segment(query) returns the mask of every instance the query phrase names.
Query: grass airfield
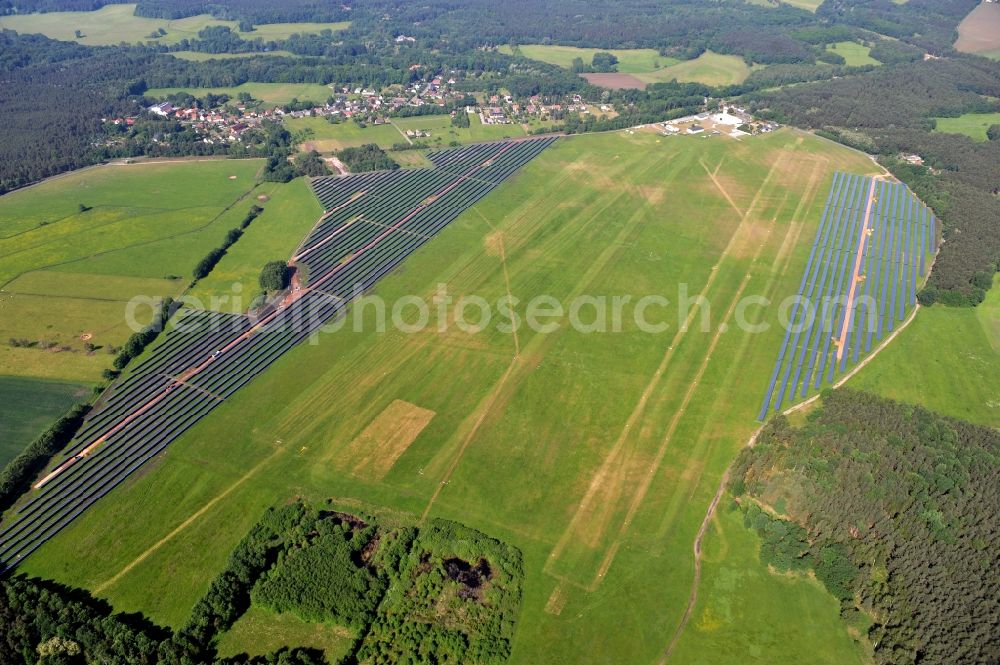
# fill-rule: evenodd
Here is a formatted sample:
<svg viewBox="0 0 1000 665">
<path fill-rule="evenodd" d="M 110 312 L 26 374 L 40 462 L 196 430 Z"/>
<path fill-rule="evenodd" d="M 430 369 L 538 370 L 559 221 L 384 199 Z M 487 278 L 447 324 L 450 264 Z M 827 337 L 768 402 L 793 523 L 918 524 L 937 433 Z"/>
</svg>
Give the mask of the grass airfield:
<svg viewBox="0 0 1000 665">
<path fill-rule="evenodd" d="M 746 140 L 611 133 L 564 138 L 470 210 L 379 285 L 377 293 L 391 302 L 407 294 L 430 297 L 442 282 L 453 296 L 478 294 L 491 303 L 508 294 L 525 301 L 545 293 L 567 303 L 577 296 L 663 295 L 676 302 L 678 283 L 710 302 L 710 325 L 701 331 L 697 309 L 652 308 L 650 319 L 669 326 L 659 333 L 641 332 L 626 306 L 622 332 L 581 332 L 561 320 L 553 332 L 500 333 L 492 326 L 462 331 L 450 320 L 447 333 L 433 328 L 420 333 L 353 331 L 350 325 L 296 348 L 169 448 L 148 470 L 119 488 L 24 563 L 23 571 L 90 590 L 124 612 L 141 611 L 156 623 L 179 626 L 247 529 L 267 506 L 293 497 L 335 497 L 339 506 L 455 519 L 519 547 L 525 555 L 526 582 L 512 663 L 658 663 L 688 602 L 693 576 L 692 542 L 726 466 L 758 425 L 754 420 L 781 335 L 775 309 L 749 308 L 748 320 L 773 324 L 767 333 L 751 335 L 732 325 L 740 297 L 757 293 L 775 300 L 795 292 L 834 170 L 872 172 L 866 156 L 791 130 Z M 754 538 L 736 531 L 722 554 L 709 538 L 707 552 L 750 569 L 747 583 L 733 581 L 723 567 L 704 569 L 699 598 L 716 618 L 689 626 L 677 649 L 702 650 L 705 662 L 851 662 L 858 653 L 830 598 L 817 584 L 773 581 L 756 560 Z M 416 435 L 384 441 L 396 463 L 375 474 L 346 454 L 361 434 L 374 437 L 401 402 L 417 407 L 424 416 Z M 810 618 L 799 630 L 765 634 L 740 626 L 740 612 L 722 613 L 718 607 L 742 608 L 770 606 L 775 617 Z M 370 305 L 353 311 L 370 324 L 377 311 Z"/>
</svg>

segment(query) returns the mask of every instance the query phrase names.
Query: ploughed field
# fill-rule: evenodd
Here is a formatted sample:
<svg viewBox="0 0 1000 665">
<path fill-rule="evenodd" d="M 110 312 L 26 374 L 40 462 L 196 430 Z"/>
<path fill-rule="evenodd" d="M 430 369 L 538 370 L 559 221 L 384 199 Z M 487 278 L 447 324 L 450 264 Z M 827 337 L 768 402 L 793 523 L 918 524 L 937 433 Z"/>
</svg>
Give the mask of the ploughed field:
<svg viewBox="0 0 1000 665">
<path fill-rule="evenodd" d="M 743 140 L 613 133 L 559 139 L 512 175 L 504 172 L 509 142 L 429 155 L 435 170 L 363 175 L 348 187 L 342 179 L 319 180 L 315 188 L 329 215 L 295 254 L 310 301 L 335 310 L 351 283 L 368 285 L 383 304 L 367 299 L 347 306 L 341 325 L 325 325 L 280 356 L 251 356 L 226 350 L 208 364 L 230 363 L 225 373 L 206 370 L 169 393 L 212 407 L 139 474 L 134 474 L 20 565 L 23 571 L 89 589 L 122 611 L 141 611 L 157 623 L 178 626 L 224 564 L 230 551 L 266 507 L 295 496 L 422 518 L 452 518 L 515 546 L 524 553 L 525 583 L 511 662 L 658 662 L 687 605 L 693 576 L 692 542 L 727 465 L 757 427 L 756 416 L 784 335 L 776 307 L 745 299 L 753 294 L 776 303 L 797 292 L 834 178 L 873 175 L 867 157 L 802 133 L 784 130 Z M 717 618 L 728 629 L 725 650 L 745 654 L 752 646 L 761 661 L 845 662 L 855 651 L 833 601 L 818 585 L 796 584 L 773 618 L 808 617 L 808 626 L 775 620 L 768 638 L 738 628 L 735 616 Z M 710 566 L 703 574 L 700 602 L 745 607 L 793 586 L 756 572 L 751 585 L 727 585 Z M 185 349 L 170 334 L 150 352 L 128 381 L 163 390 L 153 367 Z M 362 259 L 389 239 L 413 250 L 388 272 Z M 692 622 L 684 639 L 719 648 L 710 638 L 713 622 Z M 752 561 L 753 538 L 737 538 L 730 545 L 739 561 Z M 462 201 L 447 227 L 437 216 L 451 196 Z M 481 296 L 493 316 L 488 321 L 472 296 Z M 347 270 L 358 271 L 343 285 L 337 276 Z M 383 313 L 397 323 L 379 327 Z M 398 206 L 404 196 L 420 205 Z M 237 393 L 224 387 L 246 382 Z"/>
</svg>

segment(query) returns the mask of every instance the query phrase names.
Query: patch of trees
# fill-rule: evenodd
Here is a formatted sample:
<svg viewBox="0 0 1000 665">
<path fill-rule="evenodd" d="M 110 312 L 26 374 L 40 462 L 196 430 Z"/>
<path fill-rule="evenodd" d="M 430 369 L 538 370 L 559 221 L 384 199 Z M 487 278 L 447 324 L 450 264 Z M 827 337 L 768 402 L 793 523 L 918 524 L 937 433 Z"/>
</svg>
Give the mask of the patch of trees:
<svg viewBox="0 0 1000 665">
<path fill-rule="evenodd" d="M 292 270 L 285 261 L 271 261 L 264 265 L 259 276 L 259 285 L 262 290 L 266 292 L 280 291 L 288 287 L 291 278 Z"/>
<path fill-rule="evenodd" d="M 760 114 L 823 132 L 826 136 L 880 156 L 880 161 L 930 205 L 943 222 L 943 243 L 921 301 L 925 304 L 940 302 L 955 305 L 975 305 L 981 302 L 1000 261 L 1000 229 L 995 221 L 1000 218 L 1000 144 L 994 141 L 976 143 L 967 137 L 935 133 L 933 117 L 997 111 L 997 103 L 987 97 L 1000 97 L 1000 65 L 981 58 L 954 56 L 947 59 L 888 65 L 834 80 L 787 87 L 779 91 L 749 93 L 744 97 Z M 901 154 L 920 154 L 926 166 L 913 167 L 896 159 Z"/>
<path fill-rule="evenodd" d="M 824 393 L 821 405 L 800 428 L 791 427 L 783 416 L 773 419 L 759 436 L 755 447 L 744 451 L 734 465 L 730 489 L 743 506 L 745 523 L 762 537 L 761 559 L 779 570 L 811 570 L 841 602 L 843 616 L 850 621 L 863 611 L 873 620 L 869 633 L 877 663 L 899 665 L 919 662 L 933 664 L 1000 662 L 1000 581 L 994 573 L 999 562 L 994 542 L 1000 527 L 1000 495 L 995 481 L 1000 470 L 1000 432 L 944 417 L 919 407 L 904 405 L 864 393 L 843 389 Z"/>
<path fill-rule="evenodd" d="M 54 455 L 61 451 L 77 432 L 90 408 L 88 404 L 76 404 L 33 441 L 0 471 L 0 513 L 10 508 L 21 494 L 28 490 L 33 480 L 45 467 Z"/>
<path fill-rule="evenodd" d="M 335 153 L 338 159 L 346 165 L 351 172 L 358 172 L 382 170 L 394 170 L 400 168 L 399 164 L 392 159 L 385 151 L 376 144 L 369 143 L 356 147 L 346 148 Z"/>
<path fill-rule="evenodd" d="M 316 177 L 330 174 L 330 170 L 317 151 L 314 150 L 300 153 L 295 157 L 294 162 L 296 169 L 302 174 L 308 177 Z"/>
<path fill-rule="evenodd" d="M 276 564 L 255 585 L 252 596 L 254 602 L 277 613 L 290 612 L 309 622 L 331 622 L 358 630 L 364 629 L 374 617 L 375 610 L 386 588 L 385 577 L 373 574 L 363 560 L 364 551 L 373 541 L 377 530 L 372 526 L 355 530 L 351 524 L 330 519 L 320 519 L 315 522 L 315 534 L 311 534 L 307 544 L 288 549 Z"/>
<path fill-rule="evenodd" d="M 113 363 L 115 369 L 121 370 L 133 359 L 139 356 L 149 344 L 153 342 L 164 329 L 169 318 L 180 305 L 180 303 L 175 303 L 172 298 L 166 297 L 161 302 L 150 323 L 141 330 L 132 334 L 115 357 Z"/>
<path fill-rule="evenodd" d="M 194 645 L 207 645 L 234 623 L 252 603 L 279 612 L 292 612 L 307 621 L 334 622 L 354 628 L 359 637 L 343 662 L 456 662 L 501 663 L 508 657 L 521 596 L 523 566 L 520 551 L 452 521 L 436 520 L 423 527 L 382 524 L 366 516 L 347 514 L 296 502 L 269 509 L 232 552 L 226 566 L 197 605 L 179 636 Z"/>
<path fill-rule="evenodd" d="M 362 640 L 357 655 L 359 662 L 470 662 L 497 665 L 509 658 L 523 581 L 523 564 L 520 552 L 504 543 L 457 523 L 445 520 L 435 520 L 420 529 L 411 547 L 399 564 L 398 570 L 390 574 L 390 587 L 369 630 Z M 476 575 L 462 575 L 463 570 L 476 570 Z"/>
</svg>

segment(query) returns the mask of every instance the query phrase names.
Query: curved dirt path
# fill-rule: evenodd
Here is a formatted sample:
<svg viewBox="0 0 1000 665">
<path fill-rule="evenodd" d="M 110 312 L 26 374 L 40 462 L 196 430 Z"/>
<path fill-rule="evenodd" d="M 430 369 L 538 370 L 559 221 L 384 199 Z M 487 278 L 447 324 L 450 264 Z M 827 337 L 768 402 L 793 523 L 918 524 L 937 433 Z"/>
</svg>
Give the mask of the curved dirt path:
<svg viewBox="0 0 1000 665">
<path fill-rule="evenodd" d="M 696 535 L 693 545 L 694 559 L 694 577 L 686 608 L 658 665 L 665 665 L 672 654 L 689 621 L 697 602 L 701 576 L 701 548 L 704 537 L 727 487 L 734 459 L 726 469 L 721 479 L 717 490 Z M 907 319 L 888 336 L 863 360 L 833 385 L 834 389 L 839 388 L 869 363 L 914 320 L 921 307 L 918 302 Z M 818 400 L 821 395 L 817 394 L 783 411 L 781 415 L 787 415 L 802 409 Z M 745 447 L 750 448 L 754 446 L 758 437 L 765 425 L 761 425 L 750 438 Z"/>
</svg>

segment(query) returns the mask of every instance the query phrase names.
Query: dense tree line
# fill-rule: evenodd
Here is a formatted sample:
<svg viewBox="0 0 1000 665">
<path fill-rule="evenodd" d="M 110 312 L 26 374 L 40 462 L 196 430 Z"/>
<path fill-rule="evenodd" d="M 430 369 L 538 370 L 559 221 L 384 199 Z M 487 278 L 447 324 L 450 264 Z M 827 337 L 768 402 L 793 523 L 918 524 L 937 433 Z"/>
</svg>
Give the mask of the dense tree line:
<svg viewBox="0 0 1000 665">
<path fill-rule="evenodd" d="M 21 14 L 39 12 L 87 11 L 93 11 L 109 4 L 117 4 L 125 0 L 0 0 L 0 15 Z"/>
<path fill-rule="evenodd" d="M 138 615 L 115 614 L 107 603 L 92 598 L 87 592 L 44 581 L 17 576 L 0 581 L 0 661 L 6 665 L 83 665 L 89 663 L 127 663 L 131 665 L 201 665 L 214 662 L 220 665 L 326 665 L 327 661 L 317 649 L 285 648 L 273 653 L 253 658 L 242 656 L 216 660 L 212 651 L 203 649 L 168 630 L 153 625 Z"/>
<path fill-rule="evenodd" d="M 55 454 L 61 451 L 77 432 L 90 408 L 88 404 L 75 404 L 35 439 L 0 471 L 0 513 L 12 506 L 20 495 L 29 489 L 33 480 L 46 466 Z"/>
<path fill-rule="evenodd" d="M 941 416 L 924 409 L 849 390 L 824 392 L 822 406 L 799 428 L 791 427 L 784 417 L 775 418 L 759 436 L 756 446 L 743 452 L 734 466 L 730 488 L 744 506 L 746 523 L 762 536 L 761 558 L 779 570 L 811 570 L 842 603 L 842 612 L 848 620 L 861 611 L 873 620 L 869 633 L 877 662 L 896 665 L 912 663 L 945 664 L 1000 662 L 1000 578 L 996 577 L 1000 559 L 995 543 L 1000 529 L 1000 498 L 995 481 L 1000 471 L 1000 432 Z"/>
<path fill-rule="evenodd" d="M 181 304 L 175 302 L 172 298 L 167 297 L 162 299 L 149 324 L 141 330 L 134 333 L 128 338 L 114 359 L 113 364 L 116 370 L 121 370 L 133 359 L 139 356 L 159 335 L 165 327 L 168 320 Z"/>
</svg>

